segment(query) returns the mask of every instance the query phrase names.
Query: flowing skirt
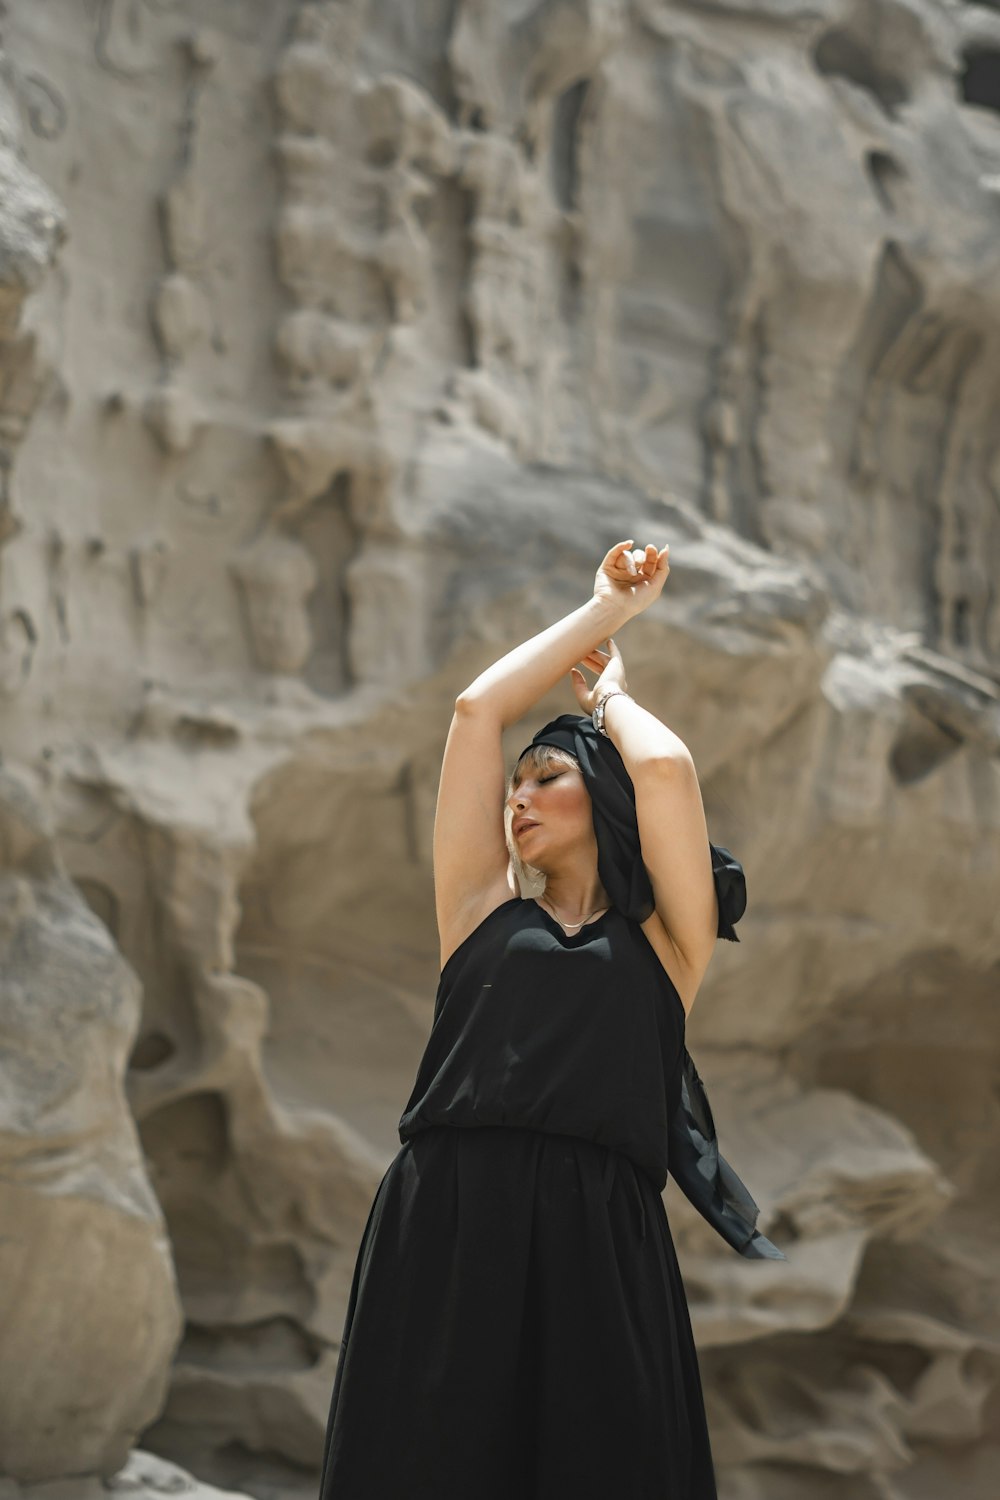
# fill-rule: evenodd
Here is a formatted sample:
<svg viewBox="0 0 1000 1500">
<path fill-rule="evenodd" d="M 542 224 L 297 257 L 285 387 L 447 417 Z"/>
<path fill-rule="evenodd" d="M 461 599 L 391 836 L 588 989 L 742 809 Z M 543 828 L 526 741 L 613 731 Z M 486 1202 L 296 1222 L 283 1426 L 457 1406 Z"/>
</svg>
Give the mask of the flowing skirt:
<svg viewBox="0 0 1000 1500">
<path fill-rule="evenodd" d="M 403 1144 L 378 1186 L 357 1256 L 326 1432 L 320 1500 L 668 1500 L 718 1500 L 701 1383 L 686 1297 L 661 1193 L 627 1156 L 581 1137 L 510 1126 L 465 1128 L 434 1126 Z"/>
</svg>

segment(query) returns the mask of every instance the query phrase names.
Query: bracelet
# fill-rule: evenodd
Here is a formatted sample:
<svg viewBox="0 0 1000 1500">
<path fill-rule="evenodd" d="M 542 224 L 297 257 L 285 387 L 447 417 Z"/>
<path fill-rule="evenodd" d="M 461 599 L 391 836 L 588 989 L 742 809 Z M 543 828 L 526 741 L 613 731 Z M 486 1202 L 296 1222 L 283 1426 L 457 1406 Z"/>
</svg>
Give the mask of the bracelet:
<svg viewBox="0 0 1000 1500">
<path fill-rule="evenodd" d="M 605 737 L 610 738 L 604 724 L 606 703 L 613 696 L 622 695 L 620 696 L 632 697 L 625 690 L 618 688 L 611 688 L 602 695 L 595 707 L 592 714 L 592 721 L 595 729 Z"/>
</svg>

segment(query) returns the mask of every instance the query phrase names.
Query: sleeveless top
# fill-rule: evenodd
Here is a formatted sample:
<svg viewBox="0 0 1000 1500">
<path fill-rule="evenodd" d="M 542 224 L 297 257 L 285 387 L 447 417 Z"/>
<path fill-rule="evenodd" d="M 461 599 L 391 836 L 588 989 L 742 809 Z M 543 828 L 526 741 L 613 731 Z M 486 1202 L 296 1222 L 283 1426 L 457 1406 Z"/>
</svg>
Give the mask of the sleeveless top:
<svg viewBox="0 0 1000 1500">
<path fill-rule="evenodd" d="M 685 1014 L 681 998 L 640 926 L 613 907 L 571 935 L 535 900 L 513 897 L 493 910 L 450 956 L 440 976 L 431 1031 L 398 1131 L 402 1142 L 429 1125 L 514 1125 L 580 1136 L 624 1153 L 663 1191 L 668 1177 L 667 1126 L 678 1101 Z"/>
<path fill-rule="evenodd" d="M 685 1044 L 686 1013 L 678 992 L 640 925 L 613 907 L 571 935 L 533 898 L 512 897 L 491 911 L 451 954 L 440 974 L 430 1033 L 397 1131 L 403 1143 L 430 1126 L 519 1126 L 579 1136 L 624 1153 L 662 1192 L 671 1174 L 697 1209 L 734 1249 L 748 1257 L 787 1258 L 755 1228 L 758 1208 L 746 1188 L 720 1153 L 706 1092 Z"/>
</svg>

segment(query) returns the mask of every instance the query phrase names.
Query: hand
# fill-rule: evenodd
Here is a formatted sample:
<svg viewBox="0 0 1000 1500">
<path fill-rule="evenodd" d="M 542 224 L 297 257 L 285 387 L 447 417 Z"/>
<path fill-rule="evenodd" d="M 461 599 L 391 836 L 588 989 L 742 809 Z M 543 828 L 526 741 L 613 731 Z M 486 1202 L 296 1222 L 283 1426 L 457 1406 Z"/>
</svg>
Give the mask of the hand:
<svg viewBox="0 0 1000 1500">
<path fill-rule="evenodd" d="M 609 637 L 607 643 L 610 650 L 604 651 L 596 647 L 581 662 L 591 670 L 599 674 L 592 689 L 588 689 L 584 675 L 576 666 L 570 670 L 571 682 L 582 713 L 591 714 L 601 694 L 613 686 L 627 690 L 624 662 L 620 652 L 613 639 Z"/>
<path fill-rule="evenodd" d="M 632 539 L 615 545 L 608 551 L 595 576 L 594 596 L 610 602 L 629 619 L 645 610 L 659 595 L 669 573 L 669 546 L 665 545 L 659 553 L 654 544 L 632 550 Z"/>
</svg>

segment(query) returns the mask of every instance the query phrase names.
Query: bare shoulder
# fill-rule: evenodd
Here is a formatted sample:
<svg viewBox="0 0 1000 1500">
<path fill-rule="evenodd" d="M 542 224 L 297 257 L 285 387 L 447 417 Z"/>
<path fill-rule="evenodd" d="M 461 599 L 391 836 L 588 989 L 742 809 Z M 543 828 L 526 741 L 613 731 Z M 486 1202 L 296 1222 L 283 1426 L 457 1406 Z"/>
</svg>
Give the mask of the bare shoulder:
<svg viewBox="0 0 1000 1500">
<path fill-rule="evenodd" d="M 512 865 L 509 861 L 505 875 L 491 884 L 481 893 L 463 904 L 460 910 L 446 912 L 439 920 L 440 954 L 440 966 L 442 970 L 451 956 L 493 910 L 515 897 L 521 897 Z"/>
<path fill-rule="evenodd" d="M 680 996 L 686 1015 L 690 1015 L 704 971 L 694 972 L 683 958 L 673 942 L 659 914 L 655 910 L 642 925 L 642 930 Z"/>
</svg>

